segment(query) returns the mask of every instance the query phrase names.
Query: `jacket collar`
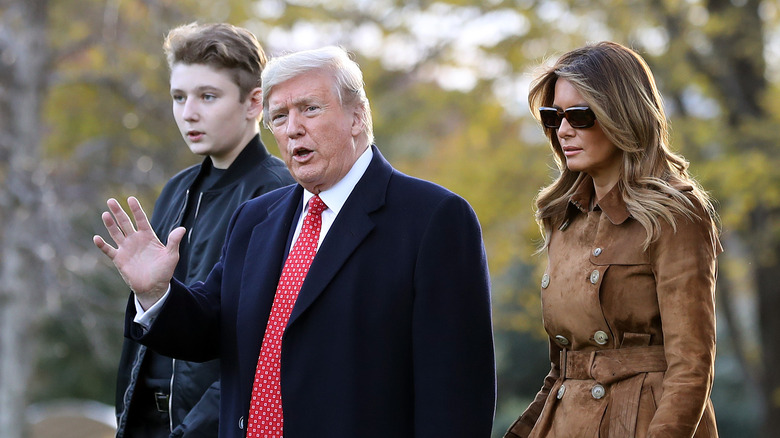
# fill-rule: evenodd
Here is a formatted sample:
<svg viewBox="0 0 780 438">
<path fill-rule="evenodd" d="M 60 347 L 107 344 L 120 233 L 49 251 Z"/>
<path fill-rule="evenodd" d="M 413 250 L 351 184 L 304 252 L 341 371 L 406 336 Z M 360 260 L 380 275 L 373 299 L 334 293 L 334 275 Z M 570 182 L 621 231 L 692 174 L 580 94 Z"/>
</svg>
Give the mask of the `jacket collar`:
<svg viewBox="0 0 780 438">
<path fill-rule="evenodd" d="M 249 142 L 235 159 L 222 176 L 209 190 L 217 190 L 230 185 L 237 181 L 241 180 L 246 174 L 256 170 L 258 165 L 267 159 L 270 155 L 260 138 L 260 134 L 256 134 Z M 199 172 L 196 178 L 200 178 L 205 171 L 212 168 L 213 164 L 211 158 L 207 156 L 203 161 Z"/>
<path fill-rule="evenodd" d="M 626 221 L 631 216 L 619 191 L 618 184 L 615 185 L 594 207 L 600 209 L 608 218 L 613 224 L 618 225 Z M 569 201 L 576 209 L 583 213 L 588 213 L 592 198 L 595 196 L 595 190 L 592 178 L 586 175 L 581 181 L 575 189 L 574 193 L 570 196 Z M 566 215 L 570 218 L 570 213 Z"/>
</svg>

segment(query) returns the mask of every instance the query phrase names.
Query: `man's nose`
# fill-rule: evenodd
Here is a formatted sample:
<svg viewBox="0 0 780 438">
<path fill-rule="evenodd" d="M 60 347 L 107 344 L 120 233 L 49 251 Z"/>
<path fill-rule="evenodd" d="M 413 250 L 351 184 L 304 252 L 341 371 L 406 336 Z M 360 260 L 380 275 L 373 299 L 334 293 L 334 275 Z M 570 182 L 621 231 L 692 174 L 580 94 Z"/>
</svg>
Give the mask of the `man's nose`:
<svg viewBox="0 0 780 438">
<path fill-rule="evenodd" d="M 288 117 L 286 128 L 286 132 L 287 136 L 291 138 L 295 138 L 300 136 L 304 134 L 305 130 L 302 121 L 302 116 L 295 112 L 291 111 Z"/>
</svg>

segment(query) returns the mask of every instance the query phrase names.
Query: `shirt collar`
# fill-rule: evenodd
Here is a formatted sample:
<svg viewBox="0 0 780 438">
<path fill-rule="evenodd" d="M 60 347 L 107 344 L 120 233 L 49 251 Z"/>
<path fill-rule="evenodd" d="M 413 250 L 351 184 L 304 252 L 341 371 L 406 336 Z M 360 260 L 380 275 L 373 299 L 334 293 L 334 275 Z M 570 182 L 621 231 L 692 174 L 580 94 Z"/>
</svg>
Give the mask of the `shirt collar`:
<svg viewBox="0 0 780 438">
<path fill-rule="evenodd" d="M 618 184 L 615 184 L 611 190 L 595 205 L 604 212 L 604 213 L 613 224 L 618 225 L 626 221 L 630 216 L 627 206 L 619 192 Z M 591 200 L 595 195 L 595 190 L 592 178 L 586 175 L 575 189 L 569 200 L 580 212 L 587 213 Z"/>
<path fill-rule="evenodd" d="M 373 157 L 373 151 L 370 145 L 356 161 L 348 173 L 339 181 L 333 186 L 327 190 L 320 192 L 319 196 L 322 200 L 333 213 L 337 215 L 345 203 L 351 193 L 367 169 Z M 303 195 L 304 211 L 308 210 L 308 201 L 315 195 L 304 188 Z"/>
</svg>

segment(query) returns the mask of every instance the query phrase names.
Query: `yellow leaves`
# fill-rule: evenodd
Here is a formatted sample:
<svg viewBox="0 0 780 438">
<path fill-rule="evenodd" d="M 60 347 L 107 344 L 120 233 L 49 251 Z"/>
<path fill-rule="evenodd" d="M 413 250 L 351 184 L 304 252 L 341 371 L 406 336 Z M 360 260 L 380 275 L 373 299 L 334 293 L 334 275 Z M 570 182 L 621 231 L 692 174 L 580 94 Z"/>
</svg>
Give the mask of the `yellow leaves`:
<svg viewBox="0 0 780 438">
<path fill-rule="evenodd" d="M 707 183 L 706 187 L 718 193 L 718 201 L 719 211 L 724 228 L 744 230 L 749 223 L 750 213 L 760 206 L 780 206 L 780 175 L 777 167 L 779 163 L 760 151 L 754 149 L 735 156 L 726 156 L 719 160 L 701 163 L 695 167 L 699 174 L 702 181 Z"/>
</svg>

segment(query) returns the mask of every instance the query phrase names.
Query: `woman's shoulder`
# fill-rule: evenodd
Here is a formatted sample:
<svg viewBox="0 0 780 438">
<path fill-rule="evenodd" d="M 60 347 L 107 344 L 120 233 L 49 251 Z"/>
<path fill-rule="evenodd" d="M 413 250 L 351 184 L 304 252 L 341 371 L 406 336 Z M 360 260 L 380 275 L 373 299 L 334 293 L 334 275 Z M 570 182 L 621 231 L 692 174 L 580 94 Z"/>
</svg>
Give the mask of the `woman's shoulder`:
<svg viewBox="0 0 780 438">
<path fill-rule="evenodd" d="M 662 220 L 660 236 L 660 242 L 675 242 L 679 244 L 681 239 L 690 239 L 700 241 L 705 241 L 715 248 L 716 253 L 721 252 L 718 234 L 717 216 L 711 200 L 707 194 L 696 185 L 686 181 L 676 180 L 670 182 L 671 188 L 676 191 L 677 196 L 671 195 L 680 205 L 671 212 L 674 219 L 674 224 Z"/>
<path fill-rule="evenodd" d="M 703 190 L 692 182 L 679 179 L 674 179 L 669 182 L 670 187 L 680 196 L 676 197 L 683 203 L 681 211 L 676 213 L 675 216 L 685 216 L 692 220 L 698 218 L 702 221 L 712 223 L 714 218 L 714 210 L 711 199 Z"/>
</svg>

